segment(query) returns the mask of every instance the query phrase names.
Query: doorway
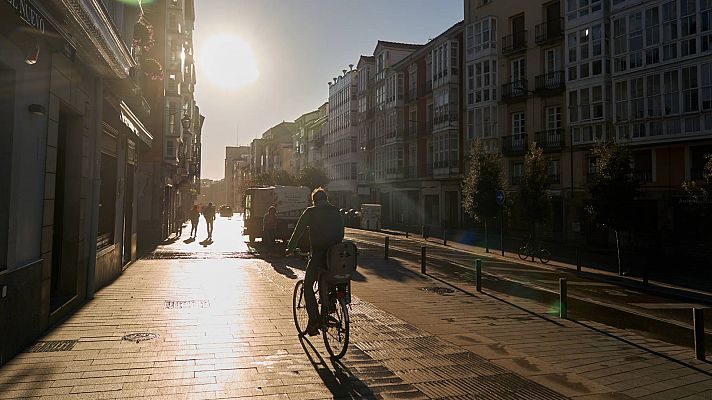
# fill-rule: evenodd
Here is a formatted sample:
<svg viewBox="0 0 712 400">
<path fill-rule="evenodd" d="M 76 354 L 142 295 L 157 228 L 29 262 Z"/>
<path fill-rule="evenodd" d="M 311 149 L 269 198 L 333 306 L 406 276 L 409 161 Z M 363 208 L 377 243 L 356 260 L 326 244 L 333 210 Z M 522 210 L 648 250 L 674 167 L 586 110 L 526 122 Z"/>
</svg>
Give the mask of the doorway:
<svg viewBox="0 0 712 400">
<path fill-rule="evenodd" d="M 134 185 L 135 165 L 127 163 L 124 196 L 124 221 L 123 225 L 124 229 L 123 241 L 122 266 L 125 266 L 132 261 L 133 251 L 133 213 Z"/>
<path fill-rule="evenodd" d="M 56 174 L 55 174 L 52 258 L 50 297 L 50 312 L 54 312 L 77 295 L 78 254 L 79 248 L 80 184 L 81 178 L 82 118 L 60 109 L 58 121 Z M 51 179 L 53 175 L 47 174 L 47 179 Z"/>
</svg>

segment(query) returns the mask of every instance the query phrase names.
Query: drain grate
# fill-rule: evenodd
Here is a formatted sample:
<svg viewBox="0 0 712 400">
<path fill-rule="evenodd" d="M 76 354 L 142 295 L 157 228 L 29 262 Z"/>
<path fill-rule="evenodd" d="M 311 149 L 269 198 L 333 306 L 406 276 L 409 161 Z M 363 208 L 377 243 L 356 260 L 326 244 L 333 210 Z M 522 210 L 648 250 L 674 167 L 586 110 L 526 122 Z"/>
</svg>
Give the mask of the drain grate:
<svg viewBox="0 0 712 400">
<path fill-rule="evenodd" d="M 437 293 L 435 294 L 444 295 L 454 293 L 454 290 L 450 288 L 433 286 L 431 287 L 426 287 L 420 288 L 420 290 L 428 292 Z"/>
<path fill-rule="evenodd" d="M 138 343 L 145 341 L 152 340 L 156 339 L 160 337 L 158 334 L 152 333 L 132 333 L 126 335 L 122 337 L 122 340 L 130 341 Z"/>
<path fill-rule="evenodd" d="M 52 352 L 57 352 L 68 351 L 72 350 L 78 341 L 76 340 L 61 340 L 57 341 L 44 341 L 38 342 L 32 346 L 26 351 L 29 353 Z"/>
<path fill-rule="evenodd" d="M 184 309 L 199 308 L 204 309 L 210 307 L 210 300 L 189 300 L 185 301 L 179 300 L 166 300 L 164 307 L 166 309 Z"/>
</svg>

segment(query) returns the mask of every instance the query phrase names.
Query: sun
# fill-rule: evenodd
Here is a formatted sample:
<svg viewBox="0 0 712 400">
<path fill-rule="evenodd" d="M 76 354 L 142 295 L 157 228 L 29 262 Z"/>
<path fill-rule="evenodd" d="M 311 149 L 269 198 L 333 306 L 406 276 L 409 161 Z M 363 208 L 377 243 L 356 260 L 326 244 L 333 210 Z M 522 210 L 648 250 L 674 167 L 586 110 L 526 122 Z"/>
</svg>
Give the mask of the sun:
<svg viewBox="0 0 712 400">
<path fill-rule="evenodd" d="M 259 71 L 256 59 L 248 43 L 235 35 L 227 34 L 211 36 L 200 48 L 196 48 L 198 65 L 202 72 L 199 78 L 204 79 L 221 89 L 230 90 L 238 89 L 255 81 L 259 78 Z"/>
</svg>

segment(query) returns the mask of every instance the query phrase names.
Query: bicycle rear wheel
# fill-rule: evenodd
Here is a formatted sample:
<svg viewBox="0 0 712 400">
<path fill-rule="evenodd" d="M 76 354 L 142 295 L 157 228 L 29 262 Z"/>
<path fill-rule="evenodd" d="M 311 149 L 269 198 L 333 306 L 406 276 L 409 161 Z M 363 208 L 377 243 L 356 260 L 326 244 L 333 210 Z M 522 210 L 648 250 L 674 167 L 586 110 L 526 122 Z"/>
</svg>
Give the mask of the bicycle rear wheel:
<svg viewBox="0 0 712 400">
<path fill-rule="evenodd" d="M 550 261 L 551 257 L 551 254 L 549 250 L 545 249 L 541 249 L 539 252 L 539 258 L 542 263 L 546 264 Z"/>
<path fill-rule="evenodd" d="M 322 330 L 324 343 L 328 352 L 333 359 L 339 359 L 345 355 L 349 341 L 349 327 L 350 321 L 347 304 L 344 299 L 339 299 L 336 305 L 334 313 L 330 314 L 324 312 L 322 317 L 324 321 Z M 328 309 L 322 303 L 322 310 Z"/>
<path fill-rule="evenodd" d="M 304 296 L 304 280 L 299 280 L 295 286 L 293 294 L 293 315 L 296 328 L 299 335 L 304 335 L 306 331 L 309 319 L 306 307 L 306 302 Z"/>
<path fill-rule="evenodd" d="M 529 254 L 529 250 L 527 246 L 523 246 L 518 249 L 518 255 L 521 260 L 525 260 L 528 258 Z"/>
</svg>

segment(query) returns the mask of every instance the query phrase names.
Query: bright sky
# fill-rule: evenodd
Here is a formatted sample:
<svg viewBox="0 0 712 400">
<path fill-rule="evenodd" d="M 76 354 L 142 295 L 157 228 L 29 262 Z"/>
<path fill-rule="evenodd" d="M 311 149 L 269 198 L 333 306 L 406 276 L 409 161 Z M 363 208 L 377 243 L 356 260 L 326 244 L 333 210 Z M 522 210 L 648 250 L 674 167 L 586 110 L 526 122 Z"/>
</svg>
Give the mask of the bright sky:
<svg viewBox="0 0 712 400">
<path fill-rule="evenodd" d="M 197 74 L 196 99 L 206 120 L 203 130 L 202 147 L 202 178 L 223 179 L 225 146 L 235 146 L 239 134 L 239 145 L 247 145 L 270 127 L 284 120 L 292 121 L 304 113 L 314 110 L 328 99 L 328 81 L 337 76 L 352 63 L 356 64 L 360 55 L 371 55 L 378 40 L 414 43 L 425 43 L 463 18 L 464 5 L 462 0 L 196 0 L 196 26 L 194 34 Z"/>
</svg>

